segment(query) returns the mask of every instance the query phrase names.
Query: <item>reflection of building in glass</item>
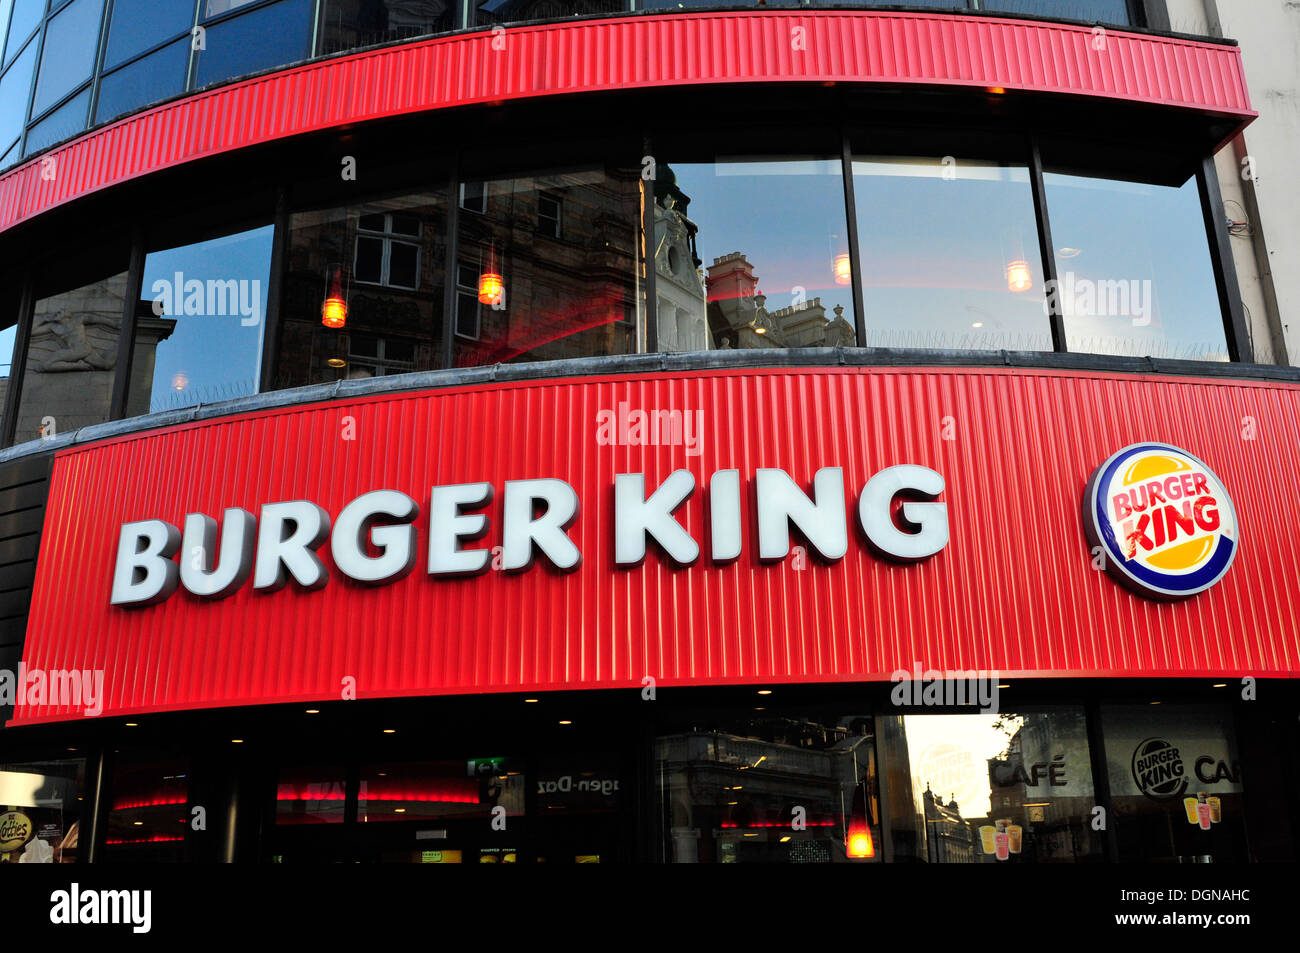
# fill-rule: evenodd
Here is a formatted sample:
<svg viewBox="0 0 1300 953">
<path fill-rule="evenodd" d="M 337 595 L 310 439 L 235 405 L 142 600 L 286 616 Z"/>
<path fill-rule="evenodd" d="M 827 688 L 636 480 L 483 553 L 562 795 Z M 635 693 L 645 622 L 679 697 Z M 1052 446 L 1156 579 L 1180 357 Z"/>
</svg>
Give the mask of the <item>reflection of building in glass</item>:
<svg viewBox="0 0 1300 953">
<path fill-rule="evenodd" d="M 641 188 L 639 168 L 629 169 L 595 169 L 466 183 L 458 221 L 460 270 L 468 269 L 475 286 L 486 272 L 499 275 L 505 292 L 496 303 L 484 303 L 482 297 L 458 293 L 454 366 L 475 366 L 525 360 L 550 360 L 635 352 L 637 345 L 638 222 Z"/>
<path fill-rule="evenodd" d="M 688 351 L 710 349 L 709 336 L 706 324 L 705 289 L 700 273 L 696 239 L 698 228 L 687 216 L 690 199 L 677 187 L 675 174 L 665 166 L 655 185 L 655 252 L 658 348 L 662 351 Z"/>
<path fill-rule="evenodd" d="M 122 274 L 36 301 L 31 329 L 17 424 L 17 440 L 24 441 L 50 433 L 69 431 L 108 420 L 124 303 L 126 275 Z"/>
<path fill-rule="evenodd" d="M 758 292 L 758 280 L 753 266 L 741 251 L 715 258 L 707 273 L 710 330 L 719 347 L 734 348 L 854 346 L 854 329 L 843 317 L 843 305 L 835 305 L 833 318 L 829 319 L 819 296 L 773 311 L 766 310 L 766 297 Z"/>
<path fill-rule="evenodd" d="M 1095 859 L 1096 844 L 1082 819 L 1090 819 L 1094 801 L 1084 719 L 1078 709 L 1044 710 L 1023 717 L 1010 736 L 1006 752 L 988 760 L 991 817 L 970 822 L 977 835 L 979 824 L 994 824 L 997 819 L 1007 819 L 1023 829 L 1022 862 L 1056 862 Z"/>
<path fill-rule="evenodd" d="M 978 835 L 963 821 L 958 803 L 954 799 L 945 804 L 941 796 L 936 794 L 928 787 L 923 794 L 924 817 L 927 834 L 928 860 L 933 863 L 972 863 L 978 861 Z"/>
<path fill-rule="evenodd" d="M 850 827 L 876 824 L 873 755 L 865 721 L 854 730 L 843 727 L 831 728 L 790 721 L 769 740 L 714 732 L 695 732 L 661 738 L 658 744 L 659 780 L 663 797 L 668 849 L 676 862 L 839 862 L 847 860 L 846 839 Z"/>
</svg>

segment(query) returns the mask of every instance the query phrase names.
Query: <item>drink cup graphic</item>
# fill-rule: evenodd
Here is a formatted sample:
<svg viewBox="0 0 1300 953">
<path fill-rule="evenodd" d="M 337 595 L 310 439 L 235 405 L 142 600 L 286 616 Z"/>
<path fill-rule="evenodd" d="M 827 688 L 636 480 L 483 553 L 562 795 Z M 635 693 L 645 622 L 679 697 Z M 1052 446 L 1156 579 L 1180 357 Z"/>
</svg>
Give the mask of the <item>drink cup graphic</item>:
<svg viewBox="0 0 1300 953">
<path fill-rule="evenodd" d="M 1198 811 L 1197 810 L 1198 798 L 1189 796 L 1183 799 L 1187 821 L 1191 824 L 1195 824 L 1199 823 Z"/>
<path fill-rule="evenodd" d="M 995 850 L 996 856 L 999 861 L 1008 859 L 1010 852 L 1010 836 L 1007 830 L 1007 825 L 1005 821 L 998 821 L 995 836 Z"/>
<path fill-rule="evenodd" d="M 1222 819 L 1221 801 L 1219 797 L 1212 796 L 1208 798 L 1208 802 L 1210 809 L 1211 823 L 1220 823 Z"/>
<path fill-rule="evenodd" d="M 1021 825 L 1012 825 L 1008 826 L 1009 846 L 1009 851 L 1013 854 L 1020 854 L 1022 849 L 1023 831 Z"/>
<path fill-rule="evenodd" d="M 1207 800 L 1207 795 L 1202 792 L 1197 794 L 1197 803 L 1196 807 L 1199 826 L 1202 830 L 1206 830 L 1210 829 L 1212 823 L 1210 806 Z"/>
<path fill-rule="evenodd" d="M 994 854 L 996 850 L 995 833 L 995 828 L 991 825 L 984 825 L 979 828 L 982 850 L 984 854 L 989 855 Z"/>
</svg>

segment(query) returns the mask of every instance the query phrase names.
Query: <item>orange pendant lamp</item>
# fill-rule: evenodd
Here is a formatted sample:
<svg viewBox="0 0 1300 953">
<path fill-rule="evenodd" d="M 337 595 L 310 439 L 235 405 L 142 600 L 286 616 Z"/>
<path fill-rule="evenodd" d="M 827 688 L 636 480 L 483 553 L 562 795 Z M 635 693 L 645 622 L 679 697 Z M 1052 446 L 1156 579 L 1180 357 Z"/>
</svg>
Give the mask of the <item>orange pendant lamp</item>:
<svg viewBox="0 0 1300 953">
<path fill-rule="evenodd" d="M 850 284 L 851 278 L 851 265 L 849 253 L 842 253 L 837 255 L 834 261 L 834 267 L 835 283 L 842 286 Z"/>
<path fill-rule="evenodd" d="M 1032 280 L 1028 263 L 1021 258 L 1008 263 L 1006 270 L 1008 289 L 1015 294 L 1029 290 L 1032 286 Z"/>
<path fill-rule="evenodd" d="M 345 327 L 347 315 L 347 305 L 342 286 L 341 269 L 335 267 L 328 292 L 322 306 L 322 323 L 326 328 L 339 329 Z"/>
<path fill-rule="evenodd" d="M 503 278 L 497 267 L 494 244 L 488 244 L 488 259 L 486 269 L 481 272 L 478 285 L 478 301 L 483 304 L 493 305 L 500 301 L 504 291 L 504 283 Z"/>
</svg>

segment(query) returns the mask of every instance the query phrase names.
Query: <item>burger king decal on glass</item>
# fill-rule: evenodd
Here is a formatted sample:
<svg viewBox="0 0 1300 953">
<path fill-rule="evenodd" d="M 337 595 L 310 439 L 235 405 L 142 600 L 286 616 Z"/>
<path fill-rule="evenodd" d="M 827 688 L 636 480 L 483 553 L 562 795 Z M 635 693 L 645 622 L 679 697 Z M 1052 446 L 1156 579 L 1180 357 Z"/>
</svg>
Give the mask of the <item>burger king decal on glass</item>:
<svg viewBox="0 0 1300 953">
<path fill-rule="evenodd" d="M 1239 548 L 1239 531 L 1232 500 L 1220 480 L 1208 466 L 1188 452 L 1166 444 L 1144 443 L 1128 446 L 1110 457 L 1092 474 L 1083 498 L 1084 527 L 1092 547 L 1102 547 L 1109 571 L 1130 588 L 1153 599 L 1174 600 L 1189 597 L 1212 586 L 1226 574 Z"/>
</svg>

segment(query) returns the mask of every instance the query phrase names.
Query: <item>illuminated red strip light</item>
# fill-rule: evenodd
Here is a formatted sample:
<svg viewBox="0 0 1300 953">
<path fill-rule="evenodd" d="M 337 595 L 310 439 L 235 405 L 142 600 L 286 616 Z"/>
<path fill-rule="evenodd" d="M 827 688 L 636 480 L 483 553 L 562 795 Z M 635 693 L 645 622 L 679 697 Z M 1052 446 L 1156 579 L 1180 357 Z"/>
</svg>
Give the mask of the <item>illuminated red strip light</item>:
<svg viewBox="0 0 1300 953">
<path fill-rule="evenodd" d="M 170 797 L 162 797 L 133 801 L 126 800 L 115 802 L 112 811 L 129 810 L 149 807 L 187 804 L 189 799 L 185 796 L 172 796 Z"/>
<path fill-rule="evenodd" d="M 721 824 L 721 828 L 725 829 L 790 828 L 792 824 L 788 821 L 761 822 L 744 825 L 728 822 Z M 807 821 L 805 827 L 833 827 L 837 825 L 835 821 Z"/>
<path fill-rule="evenodd" d="M 111 846 L 159 843 L 184 842 L 184 836 L 171 836 L 155 835 L 147 838 L 125 839 L 109 839 L 104 842 Z"/>
<path fill-rule="evenodd" d="M 465 789 L 450 788 L 419 791 L 390 790 L 378 794 L 363 791 L 358 799 L 360 803 L 405 802 L 462 803 L 471 804 L 479 803 L 478 792 Z M 277 792 L 277 801 L 342 801 L 346 799 L 345 792 L 335 790 L 321 791 L 312 791 L 309 786 L 306 790 L 294 785 L 281 785 Z"/>
</svg>

